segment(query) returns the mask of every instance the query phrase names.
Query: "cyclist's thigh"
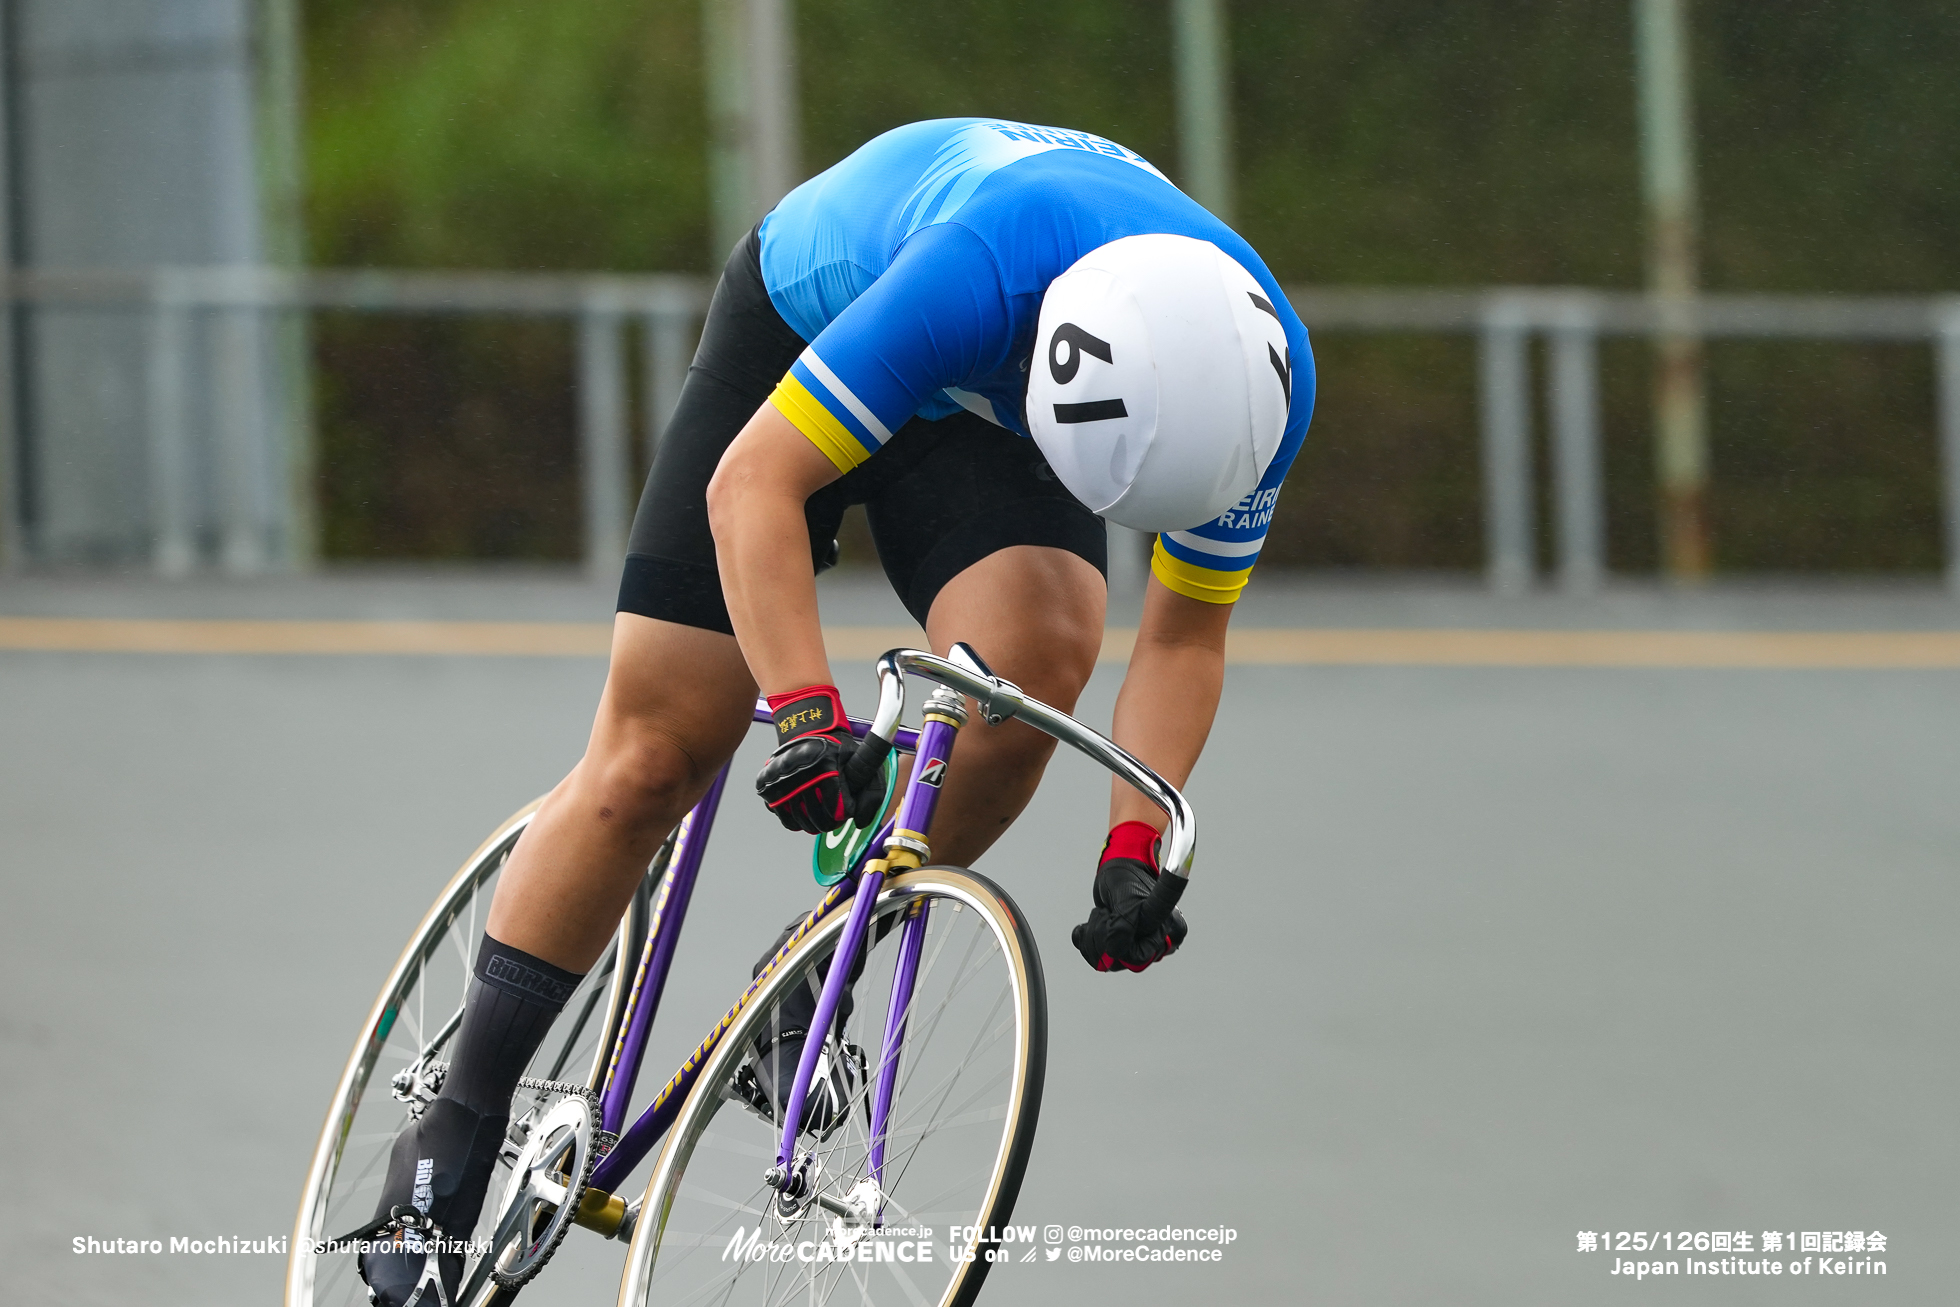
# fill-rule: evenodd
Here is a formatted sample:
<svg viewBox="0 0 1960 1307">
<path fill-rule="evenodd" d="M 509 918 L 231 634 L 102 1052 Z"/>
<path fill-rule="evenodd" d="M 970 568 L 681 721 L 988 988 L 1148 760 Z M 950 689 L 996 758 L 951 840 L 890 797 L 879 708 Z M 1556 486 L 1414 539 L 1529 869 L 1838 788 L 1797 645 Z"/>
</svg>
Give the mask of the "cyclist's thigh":
<svg viewBox="0 0 1960 1307">
<path fill-rule="evenodd" d="M 943 655 L 955 640 L 973 645 L 994 671 L 1044 701 L 1069 711 L 1094 669 L 1102 638 L 1106 597 L 1103 577 L 1078 554 L 1056 547 L 1019 545 L 998 549 L 964 569 L 938 591 L 925 625 L 934 650 Z"/>
<path fill-rule="evenodd" d="M 939 421 L 910 421 L 862 472 L 887 459 L 889 469 L 866 504 L 882 563 L 898 594 L 941 652 L 954 641 L 970 642 L 999 673 L 1059 707 L 1071 704 L 1093 668 L 1100 644 L 1105 604 L 1106 537 L 1104 524 L 1063 488 L 1032 442 L 964 412 Z"/>
<path fill-rule="evenodd" d="M 715 631 L 620 611 L 616 616 L 607 678 L 588 753 L 603 755 L 659 749 L 678 752 L 691 781 L 704 785 L 735 750 L 749 727 L 757 689 L 734 638 Z"/>
<path fill-rule="evenodd" d="M 497 939 L 572 971 L 584 971 L 600 953 L 659 843 L 706 790 L 743 737 L 751 718 L 754 688 L 732 636 L 621 612 L 616 618 L 608 676 L 585 754 L 576 768 L 548 797 L 514 852 L 497 889 L 485 928 Z"/>
</svg>

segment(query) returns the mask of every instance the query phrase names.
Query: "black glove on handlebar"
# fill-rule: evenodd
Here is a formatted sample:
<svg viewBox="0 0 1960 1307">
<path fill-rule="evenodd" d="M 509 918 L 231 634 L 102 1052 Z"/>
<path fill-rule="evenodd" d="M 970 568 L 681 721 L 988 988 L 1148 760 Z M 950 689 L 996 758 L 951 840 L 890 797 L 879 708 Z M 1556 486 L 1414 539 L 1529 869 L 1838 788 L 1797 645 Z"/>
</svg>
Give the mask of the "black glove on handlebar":
<svg viewBox="0 0 1960 1307">
<path fill-rule="evenodd" d="M 1127 970 L 1139 973 L 1176 950 L 1186 938 L 1188 926 L 1174 905 L 1184 886 L 1183 878 L 1164 874 L 1135 858 L 1111 857 L 1098 866 L 1093 891 L 1094 906 L 1087 921 L 1073 928 L 1072 941 L 1085 960 L 1098 971 Z"/>
<path fill-rule="evenodd" d="M 817 834 L 834 830 L 851 819 L 864 826 L 874 819 L 884 792 L 880 770 L 890 743 L 869 736 L 862 744 L 853 736 L 837 690 L 831 686 L 814 686 L 788 694 L 768 697 L 780 743 L 758 773 L 756 791 L 787 829 Z"/>
</svg>

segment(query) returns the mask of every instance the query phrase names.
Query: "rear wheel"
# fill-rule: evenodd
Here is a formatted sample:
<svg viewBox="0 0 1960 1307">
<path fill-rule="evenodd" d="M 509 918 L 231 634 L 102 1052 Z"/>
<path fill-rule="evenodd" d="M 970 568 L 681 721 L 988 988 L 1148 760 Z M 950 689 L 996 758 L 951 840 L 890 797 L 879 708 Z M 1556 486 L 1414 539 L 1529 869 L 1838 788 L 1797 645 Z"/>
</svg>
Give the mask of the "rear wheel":
<svg viewBox="0 0 1960 1307">
<path fill-rule="evenodd" d="M 508 856 L 536 810 L 534 802 L 503 824 L 451 879 L 422 921 L 385 982 L 335 1089 L 306 1183 L 289 1255 L 286 1307 L 366 1307 L 368 1299 L 351 1251 L 314 1252 L 314 1242 L 333 1239 L 367 1225 L 374 1215 L 394 1138 L 436 1096 L 450 1055 L 488 906 Z M 644 935 L 649 888 L 664 870 L 665 849 L 643 883 L 607 952 L 574 992 L 526 1071 L 526 1077 L 600 1088 Z M 520 1087 L 511 1105 L 512 1137 L 493 1175 L 477 1232 L 446 1231 L 451 1238 L 488 1239 L 519 1143 L 566 1096 Z M 483 1275 L 470 1307 L 486 1307 L 510 1294 Z"/>
<path fill-rule="evenodd" d="M 808 1180 L 800 1197 L 787 1201 L 763 1179 L 774 1162 L 781 1134 L 746 1070 L 757 1040 L 767 1042 L 834 952 L 848 912 L 839 908 L 784 959 L 722 1037 L 672 1128 L 647 1189 L 620 1296 L 629 1307 L 689 1307 L 693 1304 L 858 1303 L 971 1303 L 1000 1249 L 987 1234 L 1010 1218 L 1033 1141 L 1045 1067 L 1045 990 L 1035 942 L 1019 910 L 998 886 L 971 871 L 933 866 L 895 877 L 879 895 L 865 968 L 853 985 L 854 1007 L 828 1062 L 853 1069 L 840 1075 L 845 1111 L 827 1114 L 822 1134 L 800 1137 L 795 1169 Z M 895 981 L 907 948 L 908 922 L 923 916 L 923 933 L 914 941 L 916 978 L 896 1059 L 887 1050 Z M 888 1063 L 894 1090 L 880 1169 L 874 1177 L 870 1102 Z"/>
</svg>

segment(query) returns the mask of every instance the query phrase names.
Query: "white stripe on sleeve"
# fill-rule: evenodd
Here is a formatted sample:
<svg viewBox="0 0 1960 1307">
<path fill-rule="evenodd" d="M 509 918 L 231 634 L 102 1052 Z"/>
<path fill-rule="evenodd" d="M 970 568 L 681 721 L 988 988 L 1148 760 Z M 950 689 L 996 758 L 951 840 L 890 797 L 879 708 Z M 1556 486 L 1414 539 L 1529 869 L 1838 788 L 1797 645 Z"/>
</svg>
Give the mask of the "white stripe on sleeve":
<svg viewBox="0 0 1960 1307">
<path fill-rule="evenodd" d="M 1259 538 L 1249 541 L 1229 542 L 1212 540 L 1186 531 L 1173 531 L 1165 533 L 1167 537 L 1179 545 L 1192 551 L 1223 558 L 1236 558 L 1256 554 L 1262 547 L 1265 534 L 1262 530 Z"/>
<path fill-rule="evenodd" d="M 873 435 L 881 445 L 891 439 L 892 433 L 873 413 L 828 367 L 816 354 L 813 347 L 807 347 L 800 359 L 809 370 Z"/>
</svg>

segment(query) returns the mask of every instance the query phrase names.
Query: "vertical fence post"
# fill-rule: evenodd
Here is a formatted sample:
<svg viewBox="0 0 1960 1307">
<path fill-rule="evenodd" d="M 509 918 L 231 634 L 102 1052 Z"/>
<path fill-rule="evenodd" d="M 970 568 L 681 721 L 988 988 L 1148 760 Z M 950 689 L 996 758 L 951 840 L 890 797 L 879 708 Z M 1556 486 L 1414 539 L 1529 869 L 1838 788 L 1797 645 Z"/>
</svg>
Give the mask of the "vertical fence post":
<svg viewBox="0 0 1960 1307">
<path fill-rule="evenodd" d="M 273 435 L 265 402 L 265 371 L 260 338 L 261 314 L 251 301 L 244 278 L 238 278 L 240 294 L 223 296 L 228 302 L 214 308 L 210 396 L 216 431 L 215 487 L 220 499 L 220 558 L 225 571 L 239 576 L 263 572 L 268 560 L 268 444 Z"/>
<path fill-rule="evenodd" d="M 21 411 L 16 402 L 19 391 L 15 374 L 15 334 L 19 310 L 4 245 L 0 245 L 0 572 L 22 571 L 26 563 L 27 544 L 22 512 L 24 501 Z M 5 240 L 5 219 L 0 216 L 0 242 Z M 5 168 L 4 147 L 0 147 L 0 176 Z M 0 136 L 5 132 L 4 117 L 0 115 Z M 5 203 L 5 194 L 0 192 L 0 205 Z M 5 58 L 4 48 L 0 48 L 0 60 Z"/>
<path fill-rule="evenodd" d="M 1947 585 L 1956 595 L 1960 595 L 1960 298 L 1946 300 L 1936 311 L 1934 342 L 1937 365 L 1937 401 L 1943 487 L 1944 542 Z"/>
<path fill-rule="evenodd" d="M 1559 583 L 1570 593 L 1591 593 L 1604 579 L 1604 504 L 1600 441 L 1596 313 L 1585 297 L 1577 294 L 1564 304 L 1551 334 L 1550 405 L 1553 424 L 1553 470 L 1558 533 Z"/>
<path fill-rule="evenodd" d="M 654 309 L 645 319 L 644 346 L 645 404 L 643 437 L 644 459 L 650 469 L 660 441 L 677 403 L 688 365 L 687 330 L 691 315 L 676 306 L 669 305 Z"/>
<path fill-rule="evenodd" d="M 1233 182 L 1228 23 L 1221 0 L 1174 0 L 1172 7 L 1174 64 L 1176 72 L 1179 179 L 1191 196 L 1225 222 L 1233 221 Z"/>
<path fill-rule="evenodd" d="M 1479 328 L 1480 389 L 1487 575 L 1492 588 L 1501 593 L 1521 593 L 1530 587 L 1534 566 L 1527 315 L 1515 298 L 1496 296 L 1486 305 Z"/>
<path fill-rule="evenodd" d="M 747 0 L 747 40 L 750 60 L 749 93 L 752 184 L 751 194 L 757 217 L 770 209 L 800 181 L 800 116 L 793 0 Z"/>
<path fill-rule="evenodd" d="M 197 560 L 191 518 L 189 454 L 186 423 L 186 373 L 191 311 L 188 293 L 179 273 L 161 268 L 153 276 L 146 369 L 146 429 L 152 536 L 151 565 L 160 576 L 173 577 L 189 574 Z"/>
<path fill-rule="evenodd" d="M 578 383 L 580 460 L 584 516 L 584 561 L 588 570 L 600 578 L 618 569 L 625 553 L 626 421 L 625 377 L 622 356 L 622 315 L 610 301 L 594 297 L 583 306 L 578 317 Z"/>
<path fill-rule="evenodd" d="M 801 179 L 794 12 L 791 0 L 701 0 L 707 97 L 712 266 L 718 266 L 748 229 Z"/>
<path fill-rule="evenodd" d="M 760 213 L 752 197 L 750 95 L 745 0 L 701 0 L 707 123 L 708 173 L 710 201 L 710 268 L 718 267 Z"/>
<path fill-rule="evenodd" d="M 1696 308 L 1699 231 L 1687 0 L 1634 0 L 1638 116 L 1649 231 L 1649 285 L 1656 303 L 1654 414 L 1660 492 L 1662 567 L 1675 580 L 1692 583 L 1704 579 L 1711 565 L 1707 499 L 1709 459 L 1703 349 Z"/>
<path fill-rule="evenodd" d="M 27 544 L 23 520 L 24 496 L 21 413 L 16 401 L 20 392 L 14 370 L 18 307 L 11 278 L 14 266 L 13 216 L 15 175 L 12 156 L 11 83 L 17 66 L 11 46 L 13 35 L 11 17 L 0 8 L 0 279 L 5 292 L 0 294 L 0 571 L 18 571 L 25 565 Z"/>
</svg>

